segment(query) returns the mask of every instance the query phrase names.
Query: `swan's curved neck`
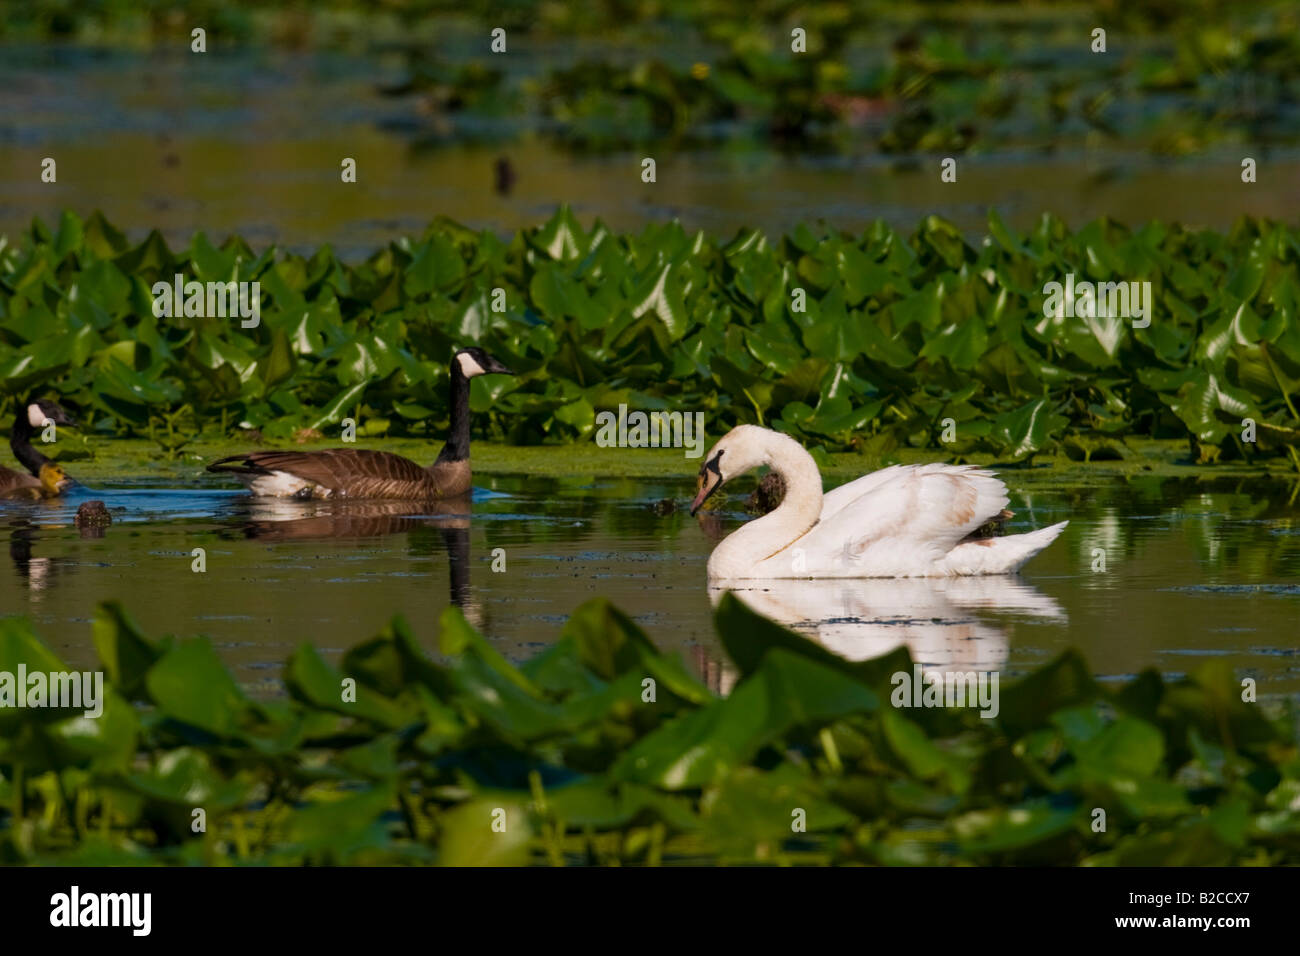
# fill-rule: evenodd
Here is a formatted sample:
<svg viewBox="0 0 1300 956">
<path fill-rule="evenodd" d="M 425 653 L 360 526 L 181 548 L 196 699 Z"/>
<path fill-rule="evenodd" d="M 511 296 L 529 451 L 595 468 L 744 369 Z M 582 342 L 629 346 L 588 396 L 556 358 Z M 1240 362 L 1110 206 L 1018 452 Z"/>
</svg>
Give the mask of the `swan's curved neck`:
<svg viewBox="0 0 1300 956">
<path fill-rule="evenodd" d="M 823 497 L 821 476 L 814 460 L 797 442 L 783 435 L 773 434 L 764 447 L 764 456 L 760 464 L 765 464 L 783 476 L 786 489 L 782 504 L 770 513 L 750 522 L 731 534 L 715 548 L 709 562 L 710 577 L 743 576 L 744 571 L 790 547 L 818 522 L 822 509 Z"/>
</svg>

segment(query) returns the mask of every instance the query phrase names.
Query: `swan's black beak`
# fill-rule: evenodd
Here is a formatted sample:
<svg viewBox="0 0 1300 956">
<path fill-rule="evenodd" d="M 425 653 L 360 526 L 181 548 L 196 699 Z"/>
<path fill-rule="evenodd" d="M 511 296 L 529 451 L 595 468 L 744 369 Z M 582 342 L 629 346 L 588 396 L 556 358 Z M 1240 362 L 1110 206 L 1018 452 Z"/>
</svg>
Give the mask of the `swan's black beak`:
<svg viewBox="0 0 1300 956">
<path fill-rule="evenodd" d="M 697 493 L 691 505 L 690 514 L 693 518 L 705 502 L 724 484 L 724 479 L 720 472 L 720 463 L 721 451 L 713 456 L 700 469 L 697 487 Z"/>
</svg>

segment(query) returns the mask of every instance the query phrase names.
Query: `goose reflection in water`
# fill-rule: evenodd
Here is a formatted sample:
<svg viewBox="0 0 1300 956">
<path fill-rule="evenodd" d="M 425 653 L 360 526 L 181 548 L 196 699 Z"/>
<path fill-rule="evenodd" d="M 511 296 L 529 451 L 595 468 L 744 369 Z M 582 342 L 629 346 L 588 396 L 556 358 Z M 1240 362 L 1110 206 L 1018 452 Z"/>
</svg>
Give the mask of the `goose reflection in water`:
<svg viewBox="0 0 1300 956">
<path fill-rule="evenodd" d="M 33 548 L 38 538 L 38 527 L 27 515 L 19 515 L 11 518 L 8 523 L 10 529 L 9 542 L 9 554 L 19 578 L 26 583 L 29 590 L 36 596 L 52 584 L 54 575 L 60 570 L 57 563 L 46 557 L 34 557 Z"/>
<path fill-rule="evenodd" d="M 780 579 L 738 582 L 709 588 L 710 599 L 715 606 L 728 591 L 754 611 L 798 633 L 851 661 L 879 657 L 904 645 L 926 672 L 1000 671 L 1005 667 L 1009 652 L 1007 633 L 989 613 L 1013 614 L 1064 624 L 1068 617 L 1057 602 L 1020 579 L 1008 575 L 941 579 L 855 579 L 821 580 Z M 706 680 L 716 692 L 729 693 L 739 675 L 729 664 L 700 660 Z"/>
<path fill-rule="evenodd" d="M 61 578 L 74 574 L 80 563 L 71 556 L 38 556 L 34 552 L 43 531 L 56 527 L 62 523 L 63 503 L 51 499 L 35 502 L 23 502 L 18 510 L 5 509 L 3 516 L 5 526 L 9 528 L 9 554 L 18 578 L 25 584 L 33 600 L 39 600 L 44 592 L 54 587 Z M 103 537 L 111 518 L 92 527 L 79 520 L 73 522 L 82 538 Z M 102 507 L 102 502 L 91 502 Z"/>
<path fill-rule="evenodd" d="M 449 560 L 449 598 L 476 628 L 483 628 L 484 618 L 482 606 L 473 600 L 470 579 L 470 527 L 472 508 L 471 496 L 467 494 L 437 501 L 365 500 L 332 499 L 306 501 L 281 498 L 242 499 L 237 514 L 246 537 L 270 542 L 370 538 L 399 533 L 437 532 Z M 413 534 L 413 545 L 418 546 L 417 535 Z"/>
</svg>

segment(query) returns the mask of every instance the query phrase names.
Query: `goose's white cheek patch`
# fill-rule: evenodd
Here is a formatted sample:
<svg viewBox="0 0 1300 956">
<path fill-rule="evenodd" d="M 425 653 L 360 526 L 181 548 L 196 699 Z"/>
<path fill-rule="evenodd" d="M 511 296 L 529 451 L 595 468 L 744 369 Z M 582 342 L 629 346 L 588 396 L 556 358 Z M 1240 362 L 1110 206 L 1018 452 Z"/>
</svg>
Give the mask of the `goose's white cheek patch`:
<svg viewBox="0 0 1300 956">
<path fill-rule="evenodd" d="M 38 404 L 32 403 L 28 408 L 29 422 L 32 427 L 39 428 L 43 428 L 47 419 L 47 417 Z"/>
<path fill-rule="evenodd" d="M 282 471 L 274 471 L 268 475 L 261 475 L 254 478 L 250 483 L 249 488 L 256 495 L 270 497 L 292 497 L 311 487 L 313 483 L 295 475 Z"/>
<path fill-rule="evenodd" d="M 457 360 L 460 366 L 462 372 L 466 378 L 471 378 L 475 376 L 485 374 L 485 371 L 469 353 L 462 353 L 457 356 Z"/>
</svg>

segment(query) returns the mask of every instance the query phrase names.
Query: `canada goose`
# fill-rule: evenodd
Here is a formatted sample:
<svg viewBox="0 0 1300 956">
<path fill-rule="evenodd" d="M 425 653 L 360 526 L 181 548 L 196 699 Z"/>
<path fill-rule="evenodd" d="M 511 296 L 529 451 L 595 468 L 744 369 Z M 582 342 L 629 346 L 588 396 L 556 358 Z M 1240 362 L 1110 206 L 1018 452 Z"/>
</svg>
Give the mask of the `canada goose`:
<svg viewBox="0 0 1300 956">
<path fill-rule="evenodd" d="M 709 579 L 941 577 L 1012 573 L 1053 541 L 1067 525 L 1067 521 L 1026 534 L 989 537 L 982 530 L 988 522 L 1006 520 L 1007 487 L 989 471 L 976 467 L 937 464 L 887 467 L 823 494 L 821 477 L 813 458 L 793 438 L 755 425 L 740 425 L 717 442 L 701 467 L 692 514 L 729 479 L 764 464 L 782 475 L 787 490 L 779 508 L 733 532 L 712 551 L 707 567 Z"/>
<path fill-rule="evenodd" d="M 57 497 L 69 489 L 74 483 L 61 466 L 51 461 L 31 444 L 31 437 L 48 423 L 72 426 L 74 422 L 63 409 L 54 402 L 40 399 L 19 406 L 12 431 L 10 444 L 15 457 L 31 472 L 27 475 L 0 465 L 0 497 L 37 499 Z"/>
<path fill-rule="evenodd" d="M 338 498 L 442 499 L 464 494 L 471 489 L 469 379 L 482 374 L 514 374 L 511 370 L 476 346 L 458 350 L 450 364 L 450 433 L 436 461 L 427 468 L 393 453 L 358 449 L 333 449 L 309 452 L 281 451 L 258 451 L 223 458 L 206 466 L 209 471 L 230 473 L 247 484 L 253 495 L 267 497 Z"/>
</svg>

